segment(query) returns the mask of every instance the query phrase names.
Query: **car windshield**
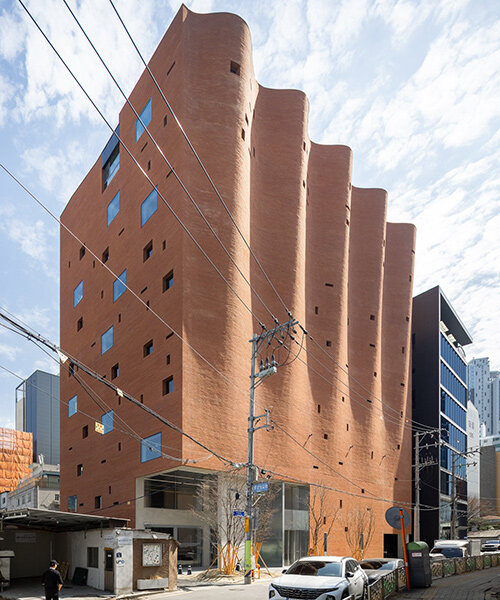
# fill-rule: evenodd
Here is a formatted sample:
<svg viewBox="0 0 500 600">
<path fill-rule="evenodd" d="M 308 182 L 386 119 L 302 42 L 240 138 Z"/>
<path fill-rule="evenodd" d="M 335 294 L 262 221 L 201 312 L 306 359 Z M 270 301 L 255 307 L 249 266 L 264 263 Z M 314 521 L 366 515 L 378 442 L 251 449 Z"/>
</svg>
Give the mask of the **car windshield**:
<svg viewBox="0 0 500 600">
<path fill-rule="evenodd" d="M 286 572 L 286 574 L 297 575 L 317 576 L 340 577 L 342 569 L 340 562 L 312 561 L 300 561 L 293 564 Z"/>
<path fill-rule="evenodd" d="M 391 561 L 392 562 L 383 563 L 380 567 L 380 569 L 387 570 L 393 570 L 396 568 L 396 564 L 395 563 Z"/>
<path fill-rule="evenodd" d="M 443 554 L 447 558 L 463 557 L 462 549 L 459 547 L 451 546 L 449 547 L 436 547 L 432 549 L 431 553 L 439 553 Z"/>
</svg>

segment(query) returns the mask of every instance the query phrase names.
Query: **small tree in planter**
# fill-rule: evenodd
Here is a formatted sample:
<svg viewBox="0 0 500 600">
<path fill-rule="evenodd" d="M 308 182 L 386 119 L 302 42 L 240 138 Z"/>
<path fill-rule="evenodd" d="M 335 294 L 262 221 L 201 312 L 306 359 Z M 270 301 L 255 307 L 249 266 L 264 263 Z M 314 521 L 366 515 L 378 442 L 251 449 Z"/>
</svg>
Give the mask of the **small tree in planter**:
<svg viewBox="0 0 500 600">
<path fill-rule="evenodd" d="M 372 540 L 375 529 L 375 524 L 373 514 L 370 508 L 363 509 L 359 507 L 347 513 L 343 520 L 345 527 L 345 536 L 352 555 L 357 560 L 362 560 L 365 552 Z"/>
</svg>

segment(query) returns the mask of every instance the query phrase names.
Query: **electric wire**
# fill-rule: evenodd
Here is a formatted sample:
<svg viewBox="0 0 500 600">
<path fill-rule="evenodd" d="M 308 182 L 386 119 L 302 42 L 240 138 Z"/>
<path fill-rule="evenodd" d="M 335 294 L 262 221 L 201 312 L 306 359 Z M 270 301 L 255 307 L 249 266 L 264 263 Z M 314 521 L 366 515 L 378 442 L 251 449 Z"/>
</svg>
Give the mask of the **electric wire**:
<svg viewBox="0 0 500 600">
<path fill-rule="evenodd" d="M 114 3 L 113 0 L 109 0 L 113 9 L 155 86 L 188 145 L 192 153 L 202 170 L 207 179 L 241 238 L 268 283 L 283 307 L 288 316 L 292 319 L 292 314 L 270 279 L 258 258 L 249 244 L 205 166 L 185 130 L 150 68 L 137 45 Z M 317 345 L 324 354 L 348 374 L 348 372 L 336 361 L 334 357 L 321 347 L 313 337 L 308 335 L 312 342 Z M 364 385 L 351 375 L 349 375 L 350 379 L 358 384 L 374 398 L 382 404 L 387 404 L 382 399 L 377 397 L 374 393 L 369 391 Z M 412 419 L 409 421 L 426 429 L 427 426 Z M 396 411 L 389 404 L 387 409 Z"/>
<path fill-rule="evenodd" d="M 132 110 L 143 128 L 153 143 L 158 152 L 171 171 L 184 192 L 187 196 L 213 235 L 241 276 L 249 287 L 251 291 L 275 321 L 275 317 L 238 265 L 224 244 L 187 188 L 173 166 L 170 162 L 145 123 L 143 121 L 140 115 L 132 104 L 92 41 L 66 0 L 62 0 L 81 31 L 85 37 L 128 105 Z M 252 314 L 259 324 L 263 326 L 261 321 L 252 313 Z M 162 198 L 165 203 L 167 202 Z"/>
<path fill-rule="evenodd" d="M 225 457 L 198 440 L 196 438 L 149 407 L 143 404 L 137 399 L 106 379 L 89 367 L 57 346 L 53 343 L 32 331 L 27 330 L 22 325 L 18 324 L 10 318 L 0 312 L 0 317 L 2 318 L 19 330 L 18 334 L 30 341 L 36 340 L 60 356 L 63 361 L 68 358 L 82 370 L 112 390 L 119 396 L 128 400 L 163 423 L 163 424 L 186 437 L 196 444 L 204 449 L 224 463 L 233 466 L 239 466 L 241 465 Z"/>
</svg>

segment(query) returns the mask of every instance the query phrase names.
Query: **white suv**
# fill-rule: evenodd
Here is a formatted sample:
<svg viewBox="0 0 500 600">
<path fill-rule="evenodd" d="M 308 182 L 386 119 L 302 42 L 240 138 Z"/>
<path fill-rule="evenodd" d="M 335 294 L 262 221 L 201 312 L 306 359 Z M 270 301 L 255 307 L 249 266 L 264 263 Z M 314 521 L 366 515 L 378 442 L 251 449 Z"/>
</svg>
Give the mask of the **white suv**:
<svg viewBox="0 0 500 600">
<path fill-rule="evenodd" d="M 311 556 L 298 560 L 285 571 L 281 577 L 271 583 L 269 587 L 269 599 L 278 600 L 286 599 L 321 600 L 340 600 L 352 595 L 356 600 L 368 600 L 368 577 L 355 559 L 348 557 L 318 556 Z"/>
</svg>

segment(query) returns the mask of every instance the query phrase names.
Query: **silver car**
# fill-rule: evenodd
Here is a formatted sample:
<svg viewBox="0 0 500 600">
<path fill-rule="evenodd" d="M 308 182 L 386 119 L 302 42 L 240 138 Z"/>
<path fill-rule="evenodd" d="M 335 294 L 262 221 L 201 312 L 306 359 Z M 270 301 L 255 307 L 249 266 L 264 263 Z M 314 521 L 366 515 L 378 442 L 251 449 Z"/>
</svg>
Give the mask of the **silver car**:
<svg viewBox="0 0 500 600">
<path fill-rule="evenodd" d="M 339 600 L 352 596 L 357 600 L 368 600 L 368 578 L 355 559 L 348 557 L 324 556 L 311 556 L 300 559 L 294 563 L 285 571 L 281 577 L 271 583 L 269 587 L 269 599 L 278 600 L 290 600 L 294 599 L 313 600 Z"/>
</svg>

